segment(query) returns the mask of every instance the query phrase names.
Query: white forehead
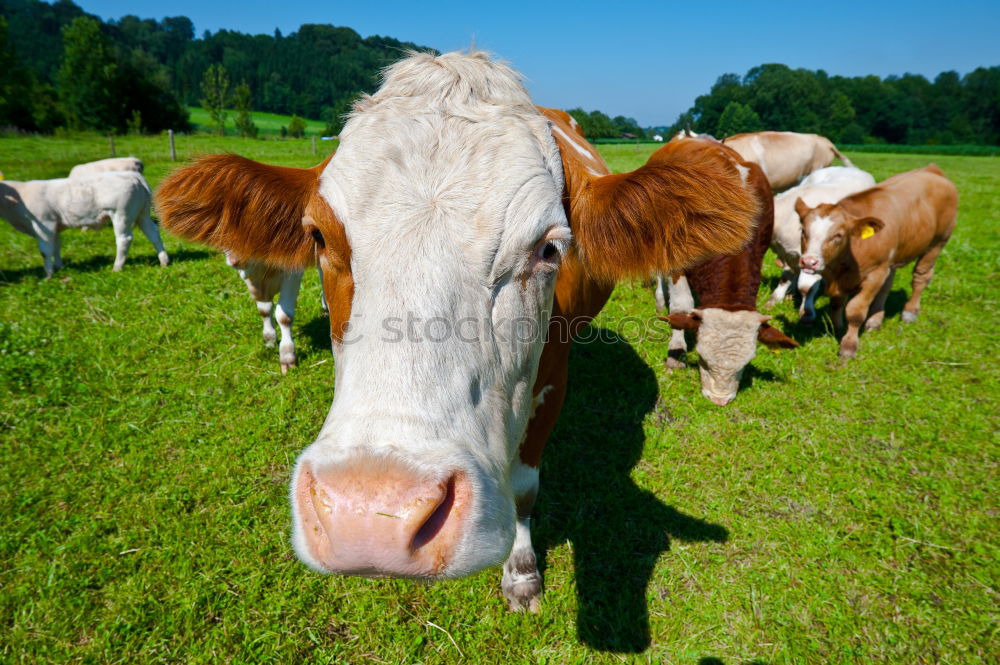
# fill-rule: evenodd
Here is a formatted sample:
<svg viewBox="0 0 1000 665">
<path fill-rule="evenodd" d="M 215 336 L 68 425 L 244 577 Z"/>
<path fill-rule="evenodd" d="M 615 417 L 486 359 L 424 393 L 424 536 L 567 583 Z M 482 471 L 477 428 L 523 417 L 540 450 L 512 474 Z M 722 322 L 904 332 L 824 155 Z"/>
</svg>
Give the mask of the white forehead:
<svg viewBox="0 0 1000 665">
<path fill-rule="evenodd" d="M 811 221 L 807 229 L 807 253 L 818 253 L 834 224 L 835 220 L 828 216 L 818 216 Z"/>
<path fill-rule="evenodd" d="M 490 264 L 506 243 L 533 238 L 553 224 L 566 224 L 561 204 L 562 183 L 561 160 L 547 120 L 537 111 L 514 71 L 481 55 L 447 54 L 436 58 L 422 53 L 403 60 L 386 71 L 384 83 L 377 93 L 361 101 L 341 133 L 341 145 L 322 176 L 321 191 L 344 226 L 354 256 L 363 264 L 369 256 L 388 259 L 390 255 L 437 254 L 443 251 L 460 252 L 464 259 Z"/>
</svg>

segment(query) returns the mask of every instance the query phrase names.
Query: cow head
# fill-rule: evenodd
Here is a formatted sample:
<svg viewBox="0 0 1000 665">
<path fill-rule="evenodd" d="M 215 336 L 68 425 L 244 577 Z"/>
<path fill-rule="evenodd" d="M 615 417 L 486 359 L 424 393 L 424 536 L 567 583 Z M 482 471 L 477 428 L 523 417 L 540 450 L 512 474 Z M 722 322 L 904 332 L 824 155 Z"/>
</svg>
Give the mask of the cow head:
<svg viewBox="0 0 1000 665">
<path fill-rule="evenodd" d="M 298 457 L 291 484 L 294 546 L 301 560 L 317 571 L 437 579 L 458 577 L 501 562 L 514 538 L 515 504 L 512 471 L 533 407 L 533 387 L 561 264 L 571 259 L 612 279 L 623 264 L 640 274 L 690 263 L 716 251 L 732 251 L 745 241 L 755 203 L 742 191 L 736 169 L 704 175 L 710 192 L 704 200 L 686 190 L 686 199 L 665 208 L 669 222 L 658 243 L 622 235 L 650 216 L 632 208 L 624 221 L 604 211 L 586 228 L 569 225 L 563 162 L 550 122 L 534 107 L 515 72 L 481 54 L 416 55 L 388 68 L 380 91 L 360 101 L 345 125 L 337 154 L 314 170 L 264 166 L 236 156 L 208 157 L 169 176 L 156 196 L 162 221 L 173 233 L 229 250 L 234 256 L 300 268 L 319 257 L 330 314 L 336 369 L 334 400 L 318 436 Z M 580 181 L 579 201 L 595 205 L 629 183 L 614 181 L 609 190 Z M 684 164 L 643 176 L 669 202 L 669 173 L 685 173 Z M 687 219 L 698 206 L 724 206 L 731 218 L 721 223 L 715 210 Z M 603 259 L 607 251 L 629 256 Z M 657 198 L 637 193 L 646 204 Z"/>
<path fill-rule="evenodd" d="M 841 207 L 835 204 L 822 204 L 812 209 L 799 197 L 795 203 L 795 210 L 802 222 L 802 233 L 800 267 L 806 274 L 820 274 L 832 263 L 848 250 L 853 240 L 864 240 L 876 235 L 885 225 L 880 219 L 872 217 L 852 217 Z"/>
<path fill-rule="evenodd" d="M 700 376 L 703 395 L 718 406 L 726 405 L 736 397 L 744 370 L 755 355 L 758 340 L 770 348 L 795 348 L 799 345 L 767 322 L 772 318 L 755 311 L 731 311 L 718 308 L 702 308 L 661 317 L 675 329 L 696 331 L 696 350 L 699 355 Z"/>
</svg>

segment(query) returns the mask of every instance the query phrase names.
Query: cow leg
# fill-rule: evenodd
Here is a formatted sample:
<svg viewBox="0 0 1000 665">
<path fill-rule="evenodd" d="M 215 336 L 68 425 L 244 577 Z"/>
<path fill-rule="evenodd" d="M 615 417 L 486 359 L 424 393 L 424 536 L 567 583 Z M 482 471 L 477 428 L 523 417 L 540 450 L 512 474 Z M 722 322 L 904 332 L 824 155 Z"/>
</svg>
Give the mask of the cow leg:
<svg viewBox="0 0 1000 665">
<path fill-rule="evenodd" d="M 56 258 L 56 249 L 59 239 L 59 235 L 57 231 L 46 228 L 36 229 L 35 235 L 39 251 L 42 257 L 45 276 L 46 279 L 50 279 L 57 268 L 61 267 L 61 258 L 57 263 Z"/>
<path fill-rule="evenodd" d="M 64 266 L 61 256 L 61 234 L 57 231 L 53 234 L 52 241 L 52 250 L 53 270 L 61 270 Z"/>
<path fill-rule="evenodd" d="M 556 423 L 566 395 L 569 345 L 567 340 L 547 350 L 548 357 L 543 353 L 542 363 L 548 370 L 539 372 L 534 403 L 534 411 L 516 459 L 511 466 L 511 477 L 517 516 L 514 545 L 503 569 L 501 588 L 511 610 L 538 612 L 542 590 L 542 578 L 537 566 L 537 560 L 531 541 L 531 516 L 538 490 L 538 469 L 543 448 Z"/>
<path fill-rule="evenodd" d="M 845 311 L 847 322 L 847 330 L 840 344 L 840 356 L 847 358 L 855 357 L 858 349 L 860 328 L 864 323 L 870 308 L 877 295 L 888 277 L 889 269 L 874 272 L 865 278 L 858 293 L 848 301 Z"/>
<path fill-rule="evenodd" d="M 816 318 L 815 301 L 819 294 L 822 279 L 820 275 L 799 272 L 796 279 L 796 287 L 800 294 L 801 300 L 799 311 L 800 321 L 805 324 L 812 324 Z"/>
<path fill-rule="evenodd" d="M 151 218 L 147 212 L 144 212 L 139 219 L 139 224 L 140 228 L 144 234 L 149 240 L 156 250 L 159 262 L 162 268 L 169 264 L 169 257 L 165 250 L 157 224 Z"/>
<path fill-rule="evenodd" d="M 116 246 L 116 256 L 113 268 L 115 272 L 121 271 L 125 263 L 132 240 L 132 226 L 127 217 L 122 211 L 116 211 L 112 216 L 112 226 L 114 231 Z"/>
<path fill-rule="evenodd" d="M 274 305 L 273 301 L 267 300 L 256 301 L 257 310 L 262 318 L 263 328 L 263 337 L 266 347 L 270 348 L 274 346 L 277 339 L 277 334 L 271 316 Z"/>
<path fill-rule="evenodd" d="M 830 301 L 830 305 L 832 313 L 832 321 L 835 331 L 839 333 L 844 330 L 844 307 L 845 299 L 842 297 L 831 297 Z"/>
<path fill-rule="evenodd" d="M 666 307 L 666 296 L 665 281 L 666 277 L 661 273 L 657 273 L 654 278 L 655 284 L 655 296 L 656 310 L 659 314 L 663 313 Z"/>
<path fill-rule="evenodd" d="M 865 324 L 865 331 L 871 331 L 880 329 L 884 319 L 884 310 L 886 301 L 893 282 L 896 270 L 893 267 L 886 278 L 884 283 L 873 301 L 868 314 L 868 318 Z"/>
<path fill-rule="evenodd" d="M 531 515 L 537 495 L 539 476 L 537 467 L 530 466 L 516 459 L 511 470 L 512 485 L 514 490 L 517 519 L 515 527 L 515 540 L 510 554 L 504 565 L 501 586 L 502 591 L 512 611 L 525 611 L 538 613 L 542 588 L 542 581 L 531 539 Z"/>
<path fill-rule="evenodd" d="M 276 319 L 281 331 L 281 341 L 279 345 L 279 356 L 282 374 L 284 374 L 297 363 L 291 326 L 293 321 L 297 298 L 303 275 L 302 271 L 286 272 L 282 280 L 276 315 Z"/>
<path fill-rule="evenodd" d="M 769 308 L 773 308 L 783 301 L 787 295 L 793 282 L 796 280 L 796 274 L 788 269 L 784 269 L 778 284 L 765 306 Z"/>
<path fill-rule="evenodd" d="M 685 275 L 671 276 L 669 286 L 669 299 L 670 313 L 682 313 L 689 312 L 694 309 L 694 299 Z M 668 348 L 668 357 L 665 362 L 667 370 L 680 369 L 686 366 L 683 360 L 687 352 L 687 346 L 683 330 L 673 329 Z"/>
<path fill-rule="evenodd" d="M 912 282 L 912 296 L 905 305 L 900 319 L 905 322 L 915 322 L 919 312 L 921 295 L 923 291 L 932 279 L 934 270 L 934 265 L 939 254 L 944 249 L 944 244 L 939 244 L 930 249 L 918 259 L 914 268 Z"/>
</svg>

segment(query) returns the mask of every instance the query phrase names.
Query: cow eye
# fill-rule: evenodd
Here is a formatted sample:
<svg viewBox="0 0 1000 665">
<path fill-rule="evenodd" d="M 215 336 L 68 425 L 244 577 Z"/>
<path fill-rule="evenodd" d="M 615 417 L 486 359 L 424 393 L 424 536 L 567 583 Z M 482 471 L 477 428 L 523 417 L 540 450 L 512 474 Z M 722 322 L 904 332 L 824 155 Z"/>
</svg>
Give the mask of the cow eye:
<svg viewBox="0 0 1000 665">
<path fill-rule="evenodd" d="M 550 261 L 554 259 L 558 254 L 558 249 L 553 242 L 546 242 L 541 251 L 541 257 L 543 260 Z"/>
<path fill-rule="evenodd" d="M 314 240 L 321 248 L 325 248 L 325 240 L 322 234 L 318 229 L 314 227 L 311 232 L 311 234 Z"/>
</svg>

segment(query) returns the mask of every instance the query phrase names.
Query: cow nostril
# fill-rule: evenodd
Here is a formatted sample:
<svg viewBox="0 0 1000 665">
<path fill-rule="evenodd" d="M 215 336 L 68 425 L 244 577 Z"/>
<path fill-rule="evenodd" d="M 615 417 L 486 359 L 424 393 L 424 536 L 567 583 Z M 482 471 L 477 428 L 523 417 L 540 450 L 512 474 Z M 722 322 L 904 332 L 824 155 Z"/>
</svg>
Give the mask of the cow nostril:
<svg viewBox="0 0 1000 665">
<path fill-rule="evenodd" d="M 410 546 L 411 552 L 415 552 L 428 543 L 438 534 L 448 519 L 455 501 L 455 477 L 451 476 L 447 481 L 443 498 L 437 507 L 420 527 L 412 539 Z"/>
</svg>

